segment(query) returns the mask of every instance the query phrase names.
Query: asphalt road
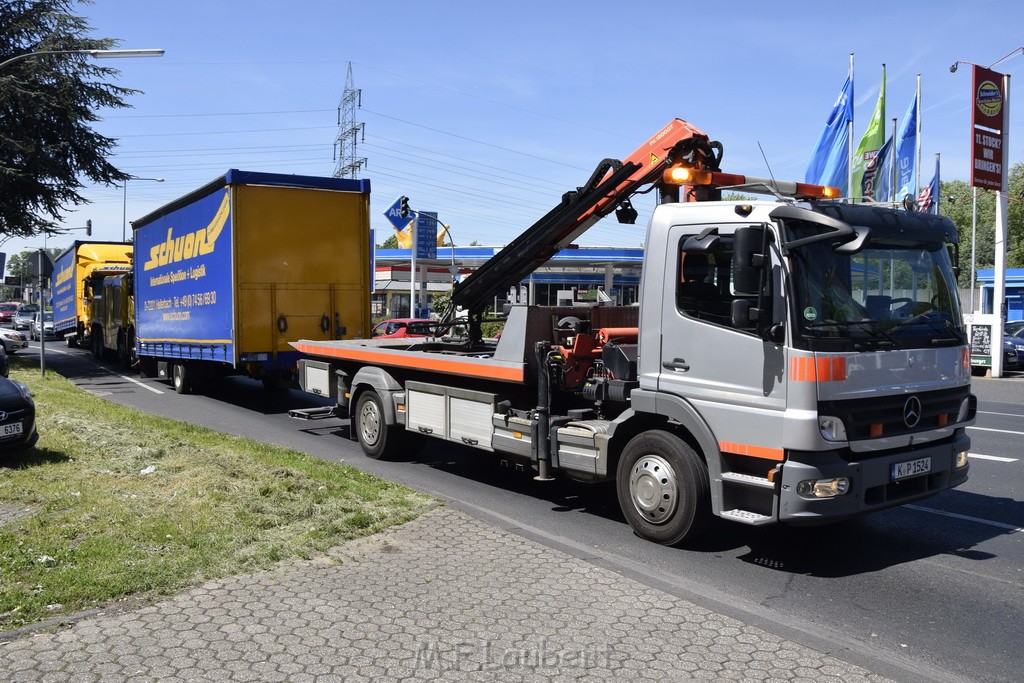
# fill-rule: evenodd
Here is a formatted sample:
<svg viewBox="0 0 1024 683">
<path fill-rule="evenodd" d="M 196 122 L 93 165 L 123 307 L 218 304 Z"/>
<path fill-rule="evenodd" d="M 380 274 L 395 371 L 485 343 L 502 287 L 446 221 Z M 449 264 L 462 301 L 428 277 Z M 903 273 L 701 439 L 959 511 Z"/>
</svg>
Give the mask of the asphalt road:
<svg viewBox="0 0 1024 683">
<path fill-rule="evenodd" d="M 377 462 L 364 457 L 347 435 L 347 422 L 335 419 L 307 423 L 287 418 L 287 409 L 317 405 L 319 400 L 297 391 L 266 392 L 258 382 L 233 378 L 211 395 L 176 395 L 169 384 L 124 374 L 113 364 L 99 364 L 87 353 L 48 343 L 46 364 L 96 395 L 150 412 L 291 448 L 330 460 L 341 461 L 439 497 L 482 518 L 680 596 L 899 680 L 1020 681 L 1020 647 L 1024 639 L 1024 384 L 1024 375 L 999 380 L 977 379 L 973 388 L 979 399 L 979 417 L 972 433 L 971 479 L 963 486 L 928 500 L 831 527 L 804 529 L 783 527 L 753 528 L 719 522 L 712 540 L 693 550 L 665 548 L 636 538 L 620 515 L 612 487 L 563 482 L 539 483 L 522 473 L 501 469 L 493 455 L 436 442 L 405 462 Z M 37 343 L 21 354 L 38 358 Z"/>
</svg>

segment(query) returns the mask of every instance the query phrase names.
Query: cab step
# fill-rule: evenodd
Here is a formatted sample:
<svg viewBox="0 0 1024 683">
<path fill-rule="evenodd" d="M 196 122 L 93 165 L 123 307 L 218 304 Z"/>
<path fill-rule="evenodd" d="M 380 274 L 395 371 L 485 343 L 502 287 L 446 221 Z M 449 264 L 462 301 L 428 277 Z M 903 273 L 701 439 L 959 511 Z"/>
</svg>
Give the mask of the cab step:
<svg viewBox="0 0 1024 683">
<path fill-rule="evenodd" d="M 753 488 L 760 488 L 774 490 L 775 484 L 767 478 L 752 475 L 733 472 L 722 472 L 722 481 Z"/>
<path fill-rule="evenodd" d="M 749 525 L 757 526 L 771 523 L 774 521 L 773 517 L 749 511 L 736 509 L 726 510 L 721 513 L 722 518 Z"/>
<path fill-rule="evenodd" d="M 339 406 L 325 406 L 320 407 L 301 409 L 295 409 L 289 410 L 289 416 L 293 418 L 309 420 L 316 420 L 342 416 L 341 411 Z"/>
</svg>

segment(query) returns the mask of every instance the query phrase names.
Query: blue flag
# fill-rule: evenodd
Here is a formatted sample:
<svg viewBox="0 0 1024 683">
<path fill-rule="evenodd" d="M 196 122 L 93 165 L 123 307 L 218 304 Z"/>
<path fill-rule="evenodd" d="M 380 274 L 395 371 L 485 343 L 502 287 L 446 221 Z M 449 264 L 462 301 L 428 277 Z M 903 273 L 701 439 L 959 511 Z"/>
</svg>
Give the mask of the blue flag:
<svg viewBox="0 0 1024 683">
<path fill-rule="evenodd" d="M 896 191 L 889 201 L 901 201 L 907 196 L 913 198 L 917 196 L 918 190 L 916 186 L 917 168 L 917 134 L 918 100 L 916 94 L 904 118 L 897 137 L 896 158 Z"/>
<path fill-rule="evenodd" d="M 890 137 L 867 164 L 863 172 L 861 195 L 865 198 L 877 202 L 888 202 L 892 180 L 892 137 Z"/>
<path fill-rule="evenodd" d="M 847 196 L 849 168 L 849 122 L 853 120 L 853 77 L 850 73 L 840 92 L 824 128 L 811 156 L 805 174 L 805 182 L 812 184 L 827 185 L 840 188 L 842 196 Z"/>
<path fill-rule="evenodd" d="M 937 215 L 939 209 L 940 187 L 940 177 L 939 158 L 936 154 L 936 164 L 934 176 L 931 181 L 922 191 L 918 199 L 918 211 Z"/>
</svg>

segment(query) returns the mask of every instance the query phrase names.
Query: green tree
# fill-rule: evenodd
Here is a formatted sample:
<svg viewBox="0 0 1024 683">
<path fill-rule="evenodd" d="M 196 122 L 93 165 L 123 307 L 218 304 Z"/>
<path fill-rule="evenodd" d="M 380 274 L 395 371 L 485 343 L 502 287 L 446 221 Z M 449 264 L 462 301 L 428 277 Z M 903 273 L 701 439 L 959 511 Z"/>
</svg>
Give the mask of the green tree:
<svg viewBox="0 0 1024 683">
<path fill-rule="evenodd" d="M 952 181 L 941 185 L 940 213 L 950 217 L 958 227 L 960 239 L 960 269 L 959 286 L 970 288 L 972 229 L 973 188 L 963 181 Z M 1024 168 L 1024 164 L 1019 163 L 1011 167 L 1008 181 L 1007 254 L 1007 267 L 1024 267 Z M 975 269 L 990 269 L 994 266 L 995 238 L 995 192 L 979 189 L 977 207 L 977 221 L 975 235 Z"/>
<path fill-rule="evenodd" d="M 99 119 L 99 109 L 129 107 L 124 98 L 139 91 L 108 84 L 119 72 L 113 68 L 96 66 L 86 54 L 37 55 L 6 65 L 0 71 L 0 198 L 0 232 L 9 236 L 30 237 L 55 228 L 68 209 L 88 202 L 79 192 L 85 179 L 110 186 L 129 177 L 107 161 L 117 142 L 94 131 L 90 125 Z M 109 49 L 117 44 L 113 38 L 88 38 L 91 28 L 84 19 L 70 13 L 75 0 L 6 0 L 0 4 L 0 62 L 34 52 Z"/>
<path fill-rule="evenodd" d="M 375 246 L 381 249 L 395 249 L 399 248 L 399 246 L 396 234 L 392 230 L 392 234 L 381 243 Z"/>
</svg>

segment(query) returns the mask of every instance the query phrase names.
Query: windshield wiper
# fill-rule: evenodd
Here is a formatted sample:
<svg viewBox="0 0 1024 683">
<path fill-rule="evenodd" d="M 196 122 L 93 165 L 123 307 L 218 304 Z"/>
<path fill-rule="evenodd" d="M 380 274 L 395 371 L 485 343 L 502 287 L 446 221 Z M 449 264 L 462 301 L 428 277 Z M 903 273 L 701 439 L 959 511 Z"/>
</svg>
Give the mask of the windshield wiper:
<svg viewBox="0 0 1024 683">
<path fill-rule="evenodd" d="M 966 339 L 957 329 L 946 313 L 936 309 L 932 309 L 901 322 L 893 330 L 903 330 L 915 325 L 927 325 L 931 330 L 946 333 L 952 333 L 952 336 L 935 338 L 931 340 L 931 344 L 965 343 Z M 942 317 L 928 317 L 936 313 Z"/>
<path fill-rule="evenodd" d="M 875 337 L 864 339 L 852 339 L 855 349 L 859 350 L 868 346 L 876 348 L 887 346 L 891 348 L 902 348 L 898 341 L 875 320 L 867 319 L 852 321 L 830 321 L 818 323 L 807 323 L 806 327 L 813 329 L 827 327 L 846 328 L 852 324 L 865 330 Z"/>
</svg>

